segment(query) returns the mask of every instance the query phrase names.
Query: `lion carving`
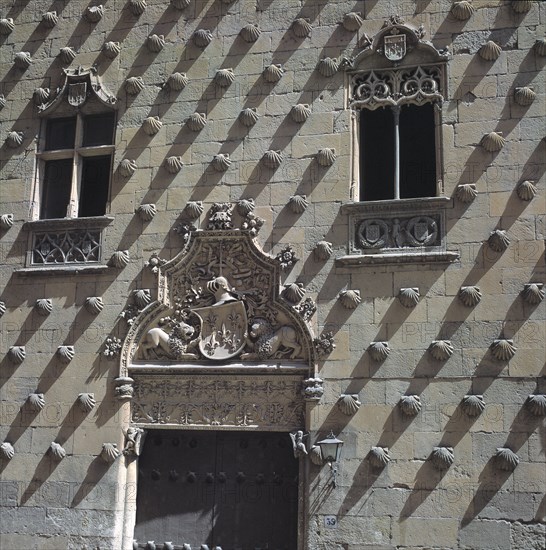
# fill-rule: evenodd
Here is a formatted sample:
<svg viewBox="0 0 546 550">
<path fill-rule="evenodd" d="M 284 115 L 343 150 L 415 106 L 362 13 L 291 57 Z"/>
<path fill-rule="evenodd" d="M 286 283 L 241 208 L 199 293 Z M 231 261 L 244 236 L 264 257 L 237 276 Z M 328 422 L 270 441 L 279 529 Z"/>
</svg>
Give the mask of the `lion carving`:
<svg viewBox="0 0 546 550">
<path fill-rule="evenodd" d="M 192 339 L 195 333 L 194 327 L 182 321 L 175 325 L 170 335 L 164 330 L 158 327 L 150 329 L 140 347 L 142 356 L 147 359 L 152 355 L 152 351 L 156 352 L 161 351 L 169 357 L 179 357 L 183 355 L 191 354 L 191 350 L 196 347 L 199 337 Z"/>
<path fill-rule="evenodd" d="M 250 326 L 248 343 L 249 353 L 245 354 L 244 358 L 248 359 L 255 358 L 262 360 L 274 357 L 277 353 L 283 356 L 287 355 L 291 359 L 296 358 L 301 352 L 301 345 L 298 343 L 295 329 L 291 325 L 282 326 L 275 331 L 270 323 L 266 318 L 255 317 Z"/>
</svg>

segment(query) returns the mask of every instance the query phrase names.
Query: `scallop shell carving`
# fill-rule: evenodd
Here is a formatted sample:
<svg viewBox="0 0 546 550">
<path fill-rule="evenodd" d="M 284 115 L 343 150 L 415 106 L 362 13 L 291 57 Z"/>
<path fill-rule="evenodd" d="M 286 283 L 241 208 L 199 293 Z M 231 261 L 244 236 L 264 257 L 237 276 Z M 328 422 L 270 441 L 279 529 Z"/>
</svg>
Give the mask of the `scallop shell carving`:
<svg viewBox="0 0 546 550">
<path fill-rule="evenodd" d="M 139 93 L 144 87 L 144 82 L 141 76 L 136 76 L 134 77 L 129 77 L 125 82 L 125 88 L 126 92 L 130 95 L 135 95 Z"/>
<path fill-rule="evenodd" d="M 342 24 L 345 29 L 350 32 L 354 32 L 358 31 L 364 22 L 360 12 L 350 12 L 344 15 Z"/>
<path fill-rule="evenodd" d="M 232 68 L 225 68 L 217 70 L 214 79 L 217 85 L 223 88 L 230 86 L 234 81 L 236 79 Z"/>
<path fill-rule="evenodd" d="M 441 361 L 445 361 L 452 355 L 454 351 L 454 347 L 449 340 L 438 340 L 432 342 L 429 349 L 431 354 L 436 360 Z"/>
<path fill-rule="evenodd" d="M 454 451 L 452 447 L 443 447 L 434 447 L 431 455 L 431 459 L 434 466 L 439 470 L 444 470 L 449 468 L 453 464 L 454 460 Z"/>
<path fill-rule="evenodd" d="M 256 42 L 261 34 L 259 27 L 255 24 L 248 24 L 241 29 L 240 33 L 242 37 L 246 42 L 251 43 Z"/>
<path fill-rule="evenodd" d="M 102 297 L 94 296 L 92 297 L 87 297 L 84 304 L 85 307 L 88 312 L 95 315 L 99 313 L 103 310 L 104 306 Z"/>
<path fill-rule="evenodd" d="M 420 299 L 420 295 L 419 288 L 415 287 L 410 288 L 401 288 L 398 296 L 399 300 L 404 307 L 409 308 L 415 307 L 418 303 Z"/>
<path fill-rule="evenodd" d="M 67 364 L 74 358 L 75 352 L 74 346 L 70 345 L 62 345 L 57 348 L 57 354 L 61 362 Z"/>
<path fill-rule="evenodd" d="M 406 416 L 411 417 L 415 416 L 421 411 L 422 405 L 419 395 L 404 395 L 400 397 L 399 405 L 402 411 Z"/>
<path fill-rule="evenodd" d="M 170 90 L 177 91 L 181 91 L 189 83 L 189 79 L 185 73 L 175 72 L 169 76 L 166 83 Z"/>
<path fill-rule="evenodd" d="M 163 35 L 152 34 L 147 38 L 146 45 L 150 52 L 157 53 L 161 51 L 165 45 L 165 40 Z"/>
<path fill-rule="evenodd" d="M 528 303 L 532 305 L 538 304 L 543 300 L 545 296 L 545 292 L 542 283 L 529 283 L 524 285 L 524 288 L 522 292 L 523 299 Z"/>
<path fill-rule="evenodd" d="M 151 221 L 157 213 L 157 208 L 155 204 L 151 203 L 144 203 L 137 208 L 137 212 L 140 218 L 144 221 Z"/>
<path fill-rule="evenodd" d="M 136 160 L 128 159 L 123 159 L 119 165 L 119 170 L 120 174 L 124 177 L 129 177 L 133 175 L 137 168 Z"/>
<path fill-rule="evenodd" d="M 6 143 L 10 148 L 16 148 L 20 146 L 23 142 L 24 138 L 24 133 L 22 132 L 12 131 L 7 134 Z"/>
<path fill-rule="evenodd" d="M 230 158 L 228 153 L 219 153 L 213 157 L 212 164 L 215 170 L 219 172 L 223 172 L 227 170 L 230 166 L 232 162 Z"/>
<path fill-rule="evenodd" d="M 299 18 L 294 21 L 292 25 L 292 29 L 295 35 L 300 38 L 304 38 L 309 36 L 312 30 L 312 27 L 308 19 L 304 18 Z"/>
<path fill-rule="evenodd" d="M 154 135 L 158 133 L 162 126 L 162 122 L 160 120 L 158 116 L 150 116 L 145 119 L 142 125 L 144 132 L 148 135 Z"/>
<path fill-rule="evenodd" d="M 31 65 L 33 61 L 30 52 L 17 52 L 14 57 L 14 65 L 20 69 L 27 69 Z"/>
<path fill-rule="evenodd" d="M 241 199 L 236 202 L 237 211 L 240 215 L 244 217 L 253 212 L 255 208 L 255 202 L 253 198 L 248 199 Z"/>
<path fill-rule="evenodd" d="M 336 154 L 335 149 L 331 148 L 324 148 L 319 150 L 316 156 L 318 164 L 325 167 L 332 166 L 336 160 Z"/>
<path fill-rule="evenodd" d="M 2 94 L 0 94 L 0 110 L 4 108 L 6 104 L 6 100 L 4 95 Z"/>
<path fill-rule="evenodd" d="M 533 48 L 536 54 L 540 56 L 546 56 L 546 38 L 537 39 L 534 45 Z"/>
<path fill-rule="evenodd" d="M 284 73 L 284 70 L 280 64 L 272 64 L 265 68 L 263 72 L 263 76 L 266 81 L 271 83 L 275 83 L 279 81 L 282 77 Z"/>
<path fill-rule="evenodd" d="M 490 152 L 496 152 L 502 149 L 502 148 L 506 143 L 506 139 L 502 136 L 502 132 L 494 132 L 494 131 L 483 136 L 479 144 L 485 149 Z"/>
<path fill-rule="evenodd" d="M 513 471 L 518 465 L 520 460 L 518 455 L 509 448 L 497 448 L 496 451 L 495 456 L 499 469 L 506 471 Z"/>
<path fill-rule="evenodd" d="M 351 416 L 355 414 L 359 409 L 361 405 L 358 394 L 342 394 L 337 401 L 337 405 L 341 412 L 347 416 Z"/>
<path fill-rule="evenodd" d="M 475 11 L 475 9 L 469 0 L 462 0 L 454 2 L 452 6 L 450 11 L 453 16 L 458 20 L 463 21 L 468 20 L 472 16 Z"/>
<path fill-rule="evenodd" d="M 546 394 L 533 394 L 528 396 L 526 403 L 532 414 L 536 416 L 546 416 Z"/>
<path fill-rule="evenodd" d="M 472 307 L 476 305 L 481 301 L 482 295 L 480 290 L 478 286 L 464 286 L 460 288 L 460 289 L 458 294 L 459 298 L 464 305 L 468 307 Z"/>
<path fill-rule="evenodd" d="M 166 159 L 165 164 L 166 169 L 169 173 L 174 174 L 178 173 L 182 169 L 183 165 L 182 156 L 171 156 Z"/>
<path fill-rule="evenodd" d="M 0 458 L 4 459 L 5 460 L 10 460 L 14 457 L 15 453 L 14 447 L 8 442 L 3 442 L 0 446 Z"/>
<path fill-rule="evenodd" d="M 100 456 L 105 462 L 109 463 L 113 463 L 121 454 L 117 447 L 117 444 L 113 443 L 103 443 L 101 452 Z"/>
<path fill-rule="evenodd" d="M 57 24 L 59 19 L 56 11 L 51 11 L 43 14 L 42 19 L 42 21 L 45 27 L 49 28 L 53 28 Z"/>
<path fill-rule="evenodd" d="M 10 213 L 11 214 L 4 214 L 0 216 L 0 228 L 6 230 L 12 227 L 14 223 L 14 215 Z"/>
<path fill-rule="evenodd" d="M 262 158 L 264 163 L 267 168 L 275 169 L 279 167 L 283 160 L 283 157 L 281 151 L 268 150 L 264 154 Z"/>
<path fill-rule="evenodd" d="M 5 36 L 10 34 L 14 29 L 14 23 L 12 18 L 3 18 L 1 19 L 0 20 L 0 35 L 1 35 Z"/>
<path fill-rule="evenodd" d="M 182 10 L 186 8 L 190 5 L 191 1 L 192 0 L 171 0 L 171 5 L 172 5 L 177 9 Z"/>
<path fill-rule="evenodd" d="M 494 230 L 490 235 L 488 239 L 488 243 L 491 249 L 497 252 L 501 252 L 505 251 L 508 247 L 510 243 L 510 239 L 509 239 L 505 230 Z"/>
<path fill-rule="evenodd" d="M 380 362 L 386 359 L 390 353 L 390 349 L 387 341 L 376 341 L 369 344 L 368 350 L 372 359 L 376 362 Z"/>
<path fill-rule="evenodd" d="M 307 200 L 306 195 L 295 195 L 289 198 L 288 205 L 291 211 L 295 214 L 300 214 L 304 212 L 307 208 L 309 204 Z"/>
<path fill-rule="evenodd" d="M 462 402 L 462 409 L 468 416 L 473 417 L 478 417 L 485 408 L 485 403 L 483 395 L 464 395 Z"/>
<path fill-rule="evenodd" d="M 185 205 L 184 211 L 187 216 L 190 220 L 194 220 L 198 218 L 202 214 L 204 210 L 202 201 L 190 201 Z"/>
<path fill-rule="evenodd" d="M 49 100 L 50 96 L 50 89 L 48 88 L 44 88 L 38 87 L 40 88 L 36 88 L 33 95 L 35 104 L 40 105 L 47 102 Z"/>
<path fill-rule="evenodd" d="M 304 122 L 308 119 L 311 114 L 311 110 L 309 104 L 299 104 L 294 106 L 293 106 L 290 112 L 291 117 L 294 122 L 300 123 Z"/>
<path fill-rule="evenodd" d="M 53 308 L 52 301 L 51 299 L 43 298 L 41 299 L 37 299 L 35 303 L 35 307 L 37 312 L 42 316 L 46 316 L 50 314 L 51 313 Z"/>
<path fill-rule="evenodd" d="M 84 13 L 84 16 L 86 20 L 92 23 L 96 23 L 101 20 L 104 14 L 104 8 L 102 4 L 97 6 L 91 6 L 87 7 Z"/>
<path fill-rule="evenodd" d="M 239 115 L 239 119 L 244 126 L 248 127 L 252 127 L 257 121 L 259 117 L 255 108 L 246 108 L 241 111 Z"/>
<path fill-rule="evenodd" d="M 355 309 L 362 301 L 361 296 L 359 290 L 354 290 L 351 289 L 342 291 L 339 295 L 339 299 L 342 305 L 347 309 Z"/>
<path fill-rule="evenodd" d="M 147 5 L 145 0 L 130 0 L 129 4 L 129 8 L 132 14 L 136 16 L 139 16 L 143 14 L 146 9 Z"/>
<path fill-rule="evenodd" d="M 456 196 L 459 201 L 465 203 L 471 203 L 478 194 L 475 184 L 462 184 L 457 186 L 456 191 Z"/>
<path fill-rule="evenodd" d="M 515 87 L 514 98 L 516 103 L 521 106 L 528 106 L 532 104 L 536 97 L 536 93 L 532 87 L 525 86 L 523 87 Z"/>
<path fill-rule="evenodd" d="M 320 466 L 324 463 L 320 446 L 316 445 L 313 445 L 309 451 L 308 455 L 312 463 L 318 466 Z"/>
<path fill-rule="evenodd" d="M 119 42 L 109 41 L 104 44 L 102 50 L 103 54 L 107 57 L 111 59 L 114 59 L 121 51 L 121 47 Z"/>
<path fill-rule="evenodd" d="M 376 468 L 382 468 L 386 466 L 390 462 L 391 458 L 389 453 L 389 449 L 386 447 L 373 446 L 369 454 L 369 460 L 371 465 Z"/>
<path fill-rule="evenodd" d="M 491 350 L 495 358 L 500 361 L 507 361 L 511 359 L 516 353 L 517 349 L 513 344 L 513 340 L 509 339 L 496 339 L 491 346 Z"/>
<path fill-rule="evenodd" d="M 207 122 L 207 118 L 205 113 L 193 113 L 187 120 L 187 125 L 192 131 L 197 132 L 201 130 L 206 126 Z"/>
<path fill-rule="evenodd" d="M 123 268 L 128 265 L 130 259 L 129 250 L 118 250 L 112 254 L 110 262 L 114 267 L 119 268 Z"/>
<path fill-rule="evenodd" d="M 333 245 L 329 242 L 324 240 L 318 242 L 315 247 L 314 252 L 316 258 L 320 261 L 324 261 L 328 260 L 333 253 Z"/>
<path fill-rule="evenodd" d="M 8 357 L 10 361 L 14 364 L 18 365 L 22 363 L 26 356 L 26 351 L 25 346 L 10 346 L 8 353 Z"/>
<path fill-rule="evenodd" d="M 70 47 L 65 47 L 60 50 L 60 51 L 59 55 L 61 60 L 64 64 L 69 64 L 73 61 L 76 56 L 76 52 Z"/>
<path fill-rule="evenodd" d="M 286 285 L 285 285 L 284 289 L 282 293 L 283 297 L 289 302 L 293 304 L 298 304 L 304 296 L 306 292 L 303 283 L 291 283 Z"/>
<path fill-rule="evenodd" d="M 43 393 L 31 393 L 27 399 L 28 405 L 31 411 L 38 412 L 44 408 L 46 403 Z"/>
<path fill-rule="evenodd" d="M 50 444 L 49 451 L 50 453 L 55 460 L 60 461 L 65 458 L 66 454 L 66 450 L 59 443 L 53 442 Z"/>
<path fill-rule="evenodd" d="M 324 57 L 319 63 L 317 67 L 318 72 L 325 77 L 331 77 L 337 72 L 339 68 L 339 64 L 336 60 L 329 57 Z"/>
<path fill-rule="evenodd" d="M 133 292 L 134 300 L 138 308 L 141 309 L 145 308 L 147 305 L 151 303 L 151 293 L 150 289 L 139 289 Z"/>
<path fill-rule="evenodd" d="M 93 393 L 80 393 L 78 396 L 77 401 L 80 407 L 83 412 L 90 412 L 96 405 L 96 400 Z"/>
<path fill-rule="evenodd" d="M 193 41 L 196 46 L 200 48 L 204 48 L 210 44 L 213 38 L 212 31 L 203 29 L 199 29 L 194 32 L 193 37 Z"/>
<path fill-rule="evenodd" d="M 513 0 L 511 3 L 512 8 L 514 12 L 519 13 L 525 13 L 530 11 L 534 2 L 531 0 Z"/>
<path fill-rule="evenodd" d="M 0 317 L 4 315 L 7 309 L 6 306 L 5 302 L 1 301 L 0 302 Z"/>
<path fill-rule="evenodd" d="M 487 61 L 492 61 L 498 59 L 501 53 L 502 49 L 498 44 L 491 40 L 490 40 L 483 44 L 479 50 L 479 54 L 481 58 Z"/>
<path fill-rule="evenodd" d="M 525 201 L 529 201 L 534 198 L 538 191 L 537 187 L 535 186 L 533 181 L 526 180 L 517 185 L 516 190 L 517 194 L 520 199 Z"/>
</svg>

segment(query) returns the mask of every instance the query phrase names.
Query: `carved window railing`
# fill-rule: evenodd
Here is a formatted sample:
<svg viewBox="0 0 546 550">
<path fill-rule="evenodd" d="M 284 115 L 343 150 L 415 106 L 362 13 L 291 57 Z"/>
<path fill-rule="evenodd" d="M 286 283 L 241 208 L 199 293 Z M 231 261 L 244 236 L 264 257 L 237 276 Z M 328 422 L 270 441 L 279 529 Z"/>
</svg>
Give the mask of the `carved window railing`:
<svg viewBox="0 0 546 550">
<path fill-rule="evenodd" d="M 32 221 L 27 223 L 26 227 L 29 231 L 29 246 L 27 257 L 26 267 L 42 269 L 81 267 L 106 267 L 102 265 L 103 257 L 103 236 L 104 228 L 114 219 L 110 217 L 92 217 L 88 218 L 80 218 Z"/>
<path fill-rule="evenodd" d="M 436 198 L 403 199 L 399 201 L 378 201 L 371 203 L 349 203 L 342 206 L 342 211 L 349 216 L 349 243 L 347 255 L 337 259 L 338 263 L 345 265 L 388 263 L 452 262 L 458 260 L 459 254 L 446 250 L 446 233 L 445 210 L 452 206 L 452 200 L 446 197 Z"/>
</svg>

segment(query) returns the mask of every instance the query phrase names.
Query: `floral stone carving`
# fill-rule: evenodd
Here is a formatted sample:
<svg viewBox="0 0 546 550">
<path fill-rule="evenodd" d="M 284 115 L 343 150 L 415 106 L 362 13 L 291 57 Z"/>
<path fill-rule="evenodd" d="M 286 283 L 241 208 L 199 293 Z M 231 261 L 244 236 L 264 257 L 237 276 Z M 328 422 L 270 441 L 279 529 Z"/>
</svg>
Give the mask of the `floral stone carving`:
<svg viewBox="0 0 546 550">
<path fill-rule="evenodd" d="M 334 337 L 332 332 L 326 332 L 320 337 L 314 339 L 314 343 L 317 353 L 319 357 L 324 357 L 332 353 L 336 346 L 335 344 Z"/>
<path fill-rule="evenodd" d="M 315 302 L 309 297 L 293 307 L 293 309 L 300 315 L 303 320 L 308 322 L 312 317 L 316 311 L 317 308 Z"/>
<path fill-rule="evenodd" d="M 228 230 L 233 228 L 232 218 L 234 205 L 230 203 L 214 203 L 209 210 L 209 216 L 207 227 L 210 230 Z"/>
<path fill-rule="evenodd" d="M 276 260 L 278 261 L 280 266 L 283 271 L 291 269 L 299 259 L 297 258 L 294 249 L 290 245 L 286 245 L 276 256 Z"/>
<path fill-rule="evenodd" d="M 109 359 L 113 359 L 118 356 L 122 348 L 122 342 L 119 338 L 115 337 L 108 337 L 105 342 L 104 347 L 103 355 Z"/>
</svg>

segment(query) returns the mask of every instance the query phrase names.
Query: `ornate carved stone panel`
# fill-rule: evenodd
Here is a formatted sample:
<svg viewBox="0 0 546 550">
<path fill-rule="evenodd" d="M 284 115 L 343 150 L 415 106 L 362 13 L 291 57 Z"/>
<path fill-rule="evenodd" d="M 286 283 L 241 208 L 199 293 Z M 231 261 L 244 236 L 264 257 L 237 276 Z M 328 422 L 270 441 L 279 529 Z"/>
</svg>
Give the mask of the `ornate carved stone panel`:
<svg viewBox="0 0 546 550">
<path fill-rule="evenodd" d="M 132 322 L 122 353 L 121 376 L 126 376 L 131 364 L 155 365 L 225 363 L 230 360 L 261 362 L 267 364 L 298 363 L 302 366 L 313 366 L 315 354 L 307 318 L 303 317 L 295 306 L 279 298 L 279 261 L 263 253 L 254 242 L 250 231 L 230 230 L 191 231 L 185 249 L 170 262 L 158 264 L 158 300 L 147 306 Z"/>
<path fill-rule="evenodd" d="M 227 378 L 216 375 L 192 375 L 176 378 L 171 375 L 159 374 L 140 374 L 135 376 L 134 395 L 132 407 L 132 423 L 144 426 L 164 426 L 171 425 L 200 428 L 231 428 L 235 429 L 252 428 L 269 431 L 287 431 L 299 429 L 304 425 L 304 403 L 302 391 L 302 376 L 294 375 L 273 376 L 269 375 L 231 375 Z"/>
</svg>

